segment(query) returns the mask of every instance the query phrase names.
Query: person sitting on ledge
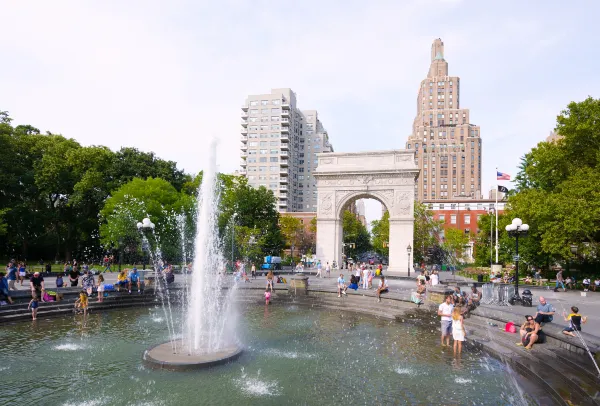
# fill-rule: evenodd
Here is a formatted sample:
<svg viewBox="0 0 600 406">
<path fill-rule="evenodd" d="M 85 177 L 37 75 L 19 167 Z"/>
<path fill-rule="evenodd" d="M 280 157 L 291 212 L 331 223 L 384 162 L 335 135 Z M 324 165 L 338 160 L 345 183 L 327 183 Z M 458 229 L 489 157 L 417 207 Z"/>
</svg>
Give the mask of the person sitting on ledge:
<svg viewBox="0 0 600 406">
<path fill-rule="evenodd" d="M 356 291 L 358 288 L 358 284 L 354 275 L 351 275 L 350 280 L 350 284 L 348 285 L 348 289 L 352 289 Z"/>
<path fill-rule="evenodd" d="M 531 321 L 530 323 L 530 327 L 526 327 L 526 334 L 522 338 L 522 344 L 527 350 L 531 350 L 532 346 L 536 343 L 541 344 L 546 341 L 546 336 L 542 329 L 541 325 L 536 318 L 533 323 L 533 325 L 531 328 Z"/>
<path fill-rule="evenodd" d="M 381 294 L 387 293 L 389 292 L 388 285 L 387 281 L 386 281 L 384 276 L 381 276 L 379 283 L 379 286 L 376 293 L 377 293 L 378 302 L 381 302 Z"/>
<path fill-rule="evenodd" d="M 139 294 L 141 291 L 141 284 L 140 275 L 138 272 L 136 267 L 135 266 L 129 274 L 128 279 L 129 279 L 128 286 L 128 293 L 131 294 L 131 291 L 132 285 L 137 285 L 138 291 Z"/>
<path fill-rule="evenodd" d="M 119 290 L 120 292 L 120 287 L 128 285 L 127 275 L 126 272 L 128 270 L 124 270 L 120 272 L 119 273 L 117 279 L 117 283 L 115 284 L 118 292 Z"/>
<path fill-rule="evenodd" d="M 342 294 L 346 295 L 347 286 L 346 286 L 343 274 L 340 274 L 340 275 L 337 281 L 338 298 L 341 297 L 341 293 Z"/>
<path fill-rule="evenodd" d="M 539 299 L 540 304 L 537 307 L 537 312 L 535 318 L 535 322 L 539 324 L 544 323 L 552 322 L 555 310 L 551 304 L 547 303 L 544 297 L 540 296 Z"/>
</svg>

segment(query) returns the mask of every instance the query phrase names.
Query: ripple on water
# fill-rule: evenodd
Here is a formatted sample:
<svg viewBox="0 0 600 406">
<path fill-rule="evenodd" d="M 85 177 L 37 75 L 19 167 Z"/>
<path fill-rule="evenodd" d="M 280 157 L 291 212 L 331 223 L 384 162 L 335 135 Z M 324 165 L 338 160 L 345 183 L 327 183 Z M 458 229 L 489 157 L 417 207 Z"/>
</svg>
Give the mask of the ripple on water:
<svg viewBox="0 0 600 406">
<path fill-rule="evenodd" d="M 402 375 L 409 375 L 413 374 L 413 370 L 410 368 L 403 367 L 399 367 L 395 369 L 395 371 L 396 373 Z"/>
<path fill-rule="evenodd" d="M 465 384 L 472 383 L 472 381 L 473 380 L 464 378 L 458 377 L 456 378 L 455 379 L 455 383 L 460 384 Z"/>
<path fill-rule="evenodd" d="M 262 396 L 279 396 L 278 381 L 267 381 L 260 379 L 260 369 L 258 372 L 256 377 L 248 377 L 242 367 L 242 374 L 240 378 L 234 380 L 235 383 L 240 390 L 246 395 L 259 397 Z"/>
<path fill-rule="evenodd" d="M 268 349 L 263 351 L 263 353 L 272 356 L 281 358 L 296 359 L 310 359 L 315 357 L 317 355 L 313 354 L 293 351 L 289 351 L 273 349 Z"/>
<path fill-rule="evenodd" d="M 97 398 L 99 399 L 94 399 L 82 401 L 70 401 L 66 403 L 63 404 L 63 406 L 100 406 L 108 403 L 109 399 L 105 398 Z"/>
<path fill-rule="evenodd" d="M 62 351 L 76 351 L 81 350 L 86 348 L 86 346 L 82 344 L 68 343 L 64 343 L 66 344 L 61 344 L 54 347 L 55 350 Z"/>
</svg>

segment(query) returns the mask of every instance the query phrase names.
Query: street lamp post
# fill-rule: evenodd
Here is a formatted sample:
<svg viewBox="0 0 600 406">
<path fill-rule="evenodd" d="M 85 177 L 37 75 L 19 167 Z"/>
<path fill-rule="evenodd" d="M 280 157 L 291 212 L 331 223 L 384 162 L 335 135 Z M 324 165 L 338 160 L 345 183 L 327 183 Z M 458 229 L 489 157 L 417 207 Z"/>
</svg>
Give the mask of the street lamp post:
<svg viewBox="0 0 600 406">
<path fill-rule="evenodd" d="M 410 277 L 410 272 L 411 254 L 412 248 L 410 244 L 407 246 L 408 262 L 408 277 Z"/>
<path fill-rule="evenodd" d="M 143 263 L 144 261 L 143 267 L 145 270 L 145 252 L 150 253 L 150 244 L 144 232 L 144 231 L 151 230 L 155 229 L 155 224 L 151 222 L 150 218 L 144 218 L 142 221 L 137 223 L 137 228 L 142 236 L 142 247 Z"/>
<path fill-rule="evenodd" d="M 518 246 L 519 236 L 524 237 L 527 235 L 529 228 L 529 224 L 523 224 L 520 218 L 513 219 L 511 224 L 507 225 L 505 228 L 509 235 L 510 236 L 515 238 L 516 242 L 516 253 L 514 258 L 516 263 L 515 278 L 515 293 L 513 297 L 508 301 L 512 304 L 517 302 L 521 302 L 521 300 L 518 289 L 519 275 L 519 262 L 520 258 L 518 252 Z"/>
</svg>

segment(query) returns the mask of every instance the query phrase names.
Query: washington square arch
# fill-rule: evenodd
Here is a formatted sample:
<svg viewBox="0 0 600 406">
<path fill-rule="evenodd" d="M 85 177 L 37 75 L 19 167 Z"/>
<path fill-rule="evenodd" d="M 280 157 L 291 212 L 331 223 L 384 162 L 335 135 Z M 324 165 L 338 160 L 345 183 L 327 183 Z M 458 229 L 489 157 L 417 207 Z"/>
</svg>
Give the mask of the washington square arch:
<svg viewBox="0 0 600 406">
<path fill-rule="evenodd" d="M 343 247 L 343 237 L 342 216 L 345 209 L 355 200 L 363 198 L 372 198 L 379 201 L 389 213 L 390 230 L 388 275 L 405 275 L 410 261 L 407 250 L 408 245 L 414 246 L 413 241 L 415 180 L 420 172 L 414 161 L 414 153 L 406 150 L 390 150 L 358 153 L 318 153 L 318 166 L 313 174 L 316 179 L 318 196 L 317 215 L 317 258 L 323 263 L 336 261 L 339 265 L 342 261 Z"/>
</svg>

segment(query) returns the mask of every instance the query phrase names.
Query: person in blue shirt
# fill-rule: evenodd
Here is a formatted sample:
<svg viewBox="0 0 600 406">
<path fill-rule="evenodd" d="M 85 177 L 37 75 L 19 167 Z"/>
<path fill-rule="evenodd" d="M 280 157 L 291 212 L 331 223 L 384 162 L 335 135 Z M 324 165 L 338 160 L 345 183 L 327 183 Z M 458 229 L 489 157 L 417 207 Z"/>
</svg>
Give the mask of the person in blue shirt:
<svg viewBox="0 0 600 406">
<path fill-rule="evenodd" d="M 0 301 L 4 301 L 5 296 L 7 301 L 11 304 L 13 304 L 13 300 L 10 296 L 8 285 L 8 281 L 3 272 L 0 272 Z"/>
<path fill-rule="evenodd" d="M 347 295 L 346 294 L 347 287 L 342 273 L 340 275 L 337 281 L 338 287 L 338 297 L 341 297 L 341 294 Z"/>
<path fill-rule="evenodd" d="M 131 294 L 131 289 L 133 284 L 137 285 L 138 291 L 139 294 L 141 291 L 141 279 L 136 267 L 134 267 L 128 276 L 129 283 L 128 286 L 129 294 Z"/>
<path fill-rule="evenodd" d="M 537 307 L 537 312 L 535 316 L 535 323 L 539 323 L 537 324 L 552 322 L 555 311 L 554 307 L 546 301 L 544 297 L 540 296 L 539 299 L 540 304 Z"/>
<path fill-rule="evenodd" d="M 11 290 L 17 290 L 16 286 L 15 285 L 17 278 L 17 268 L 13 262 L 10 262 L 7 267 L 7 271 L 8 289 Z"/>
</svg>

